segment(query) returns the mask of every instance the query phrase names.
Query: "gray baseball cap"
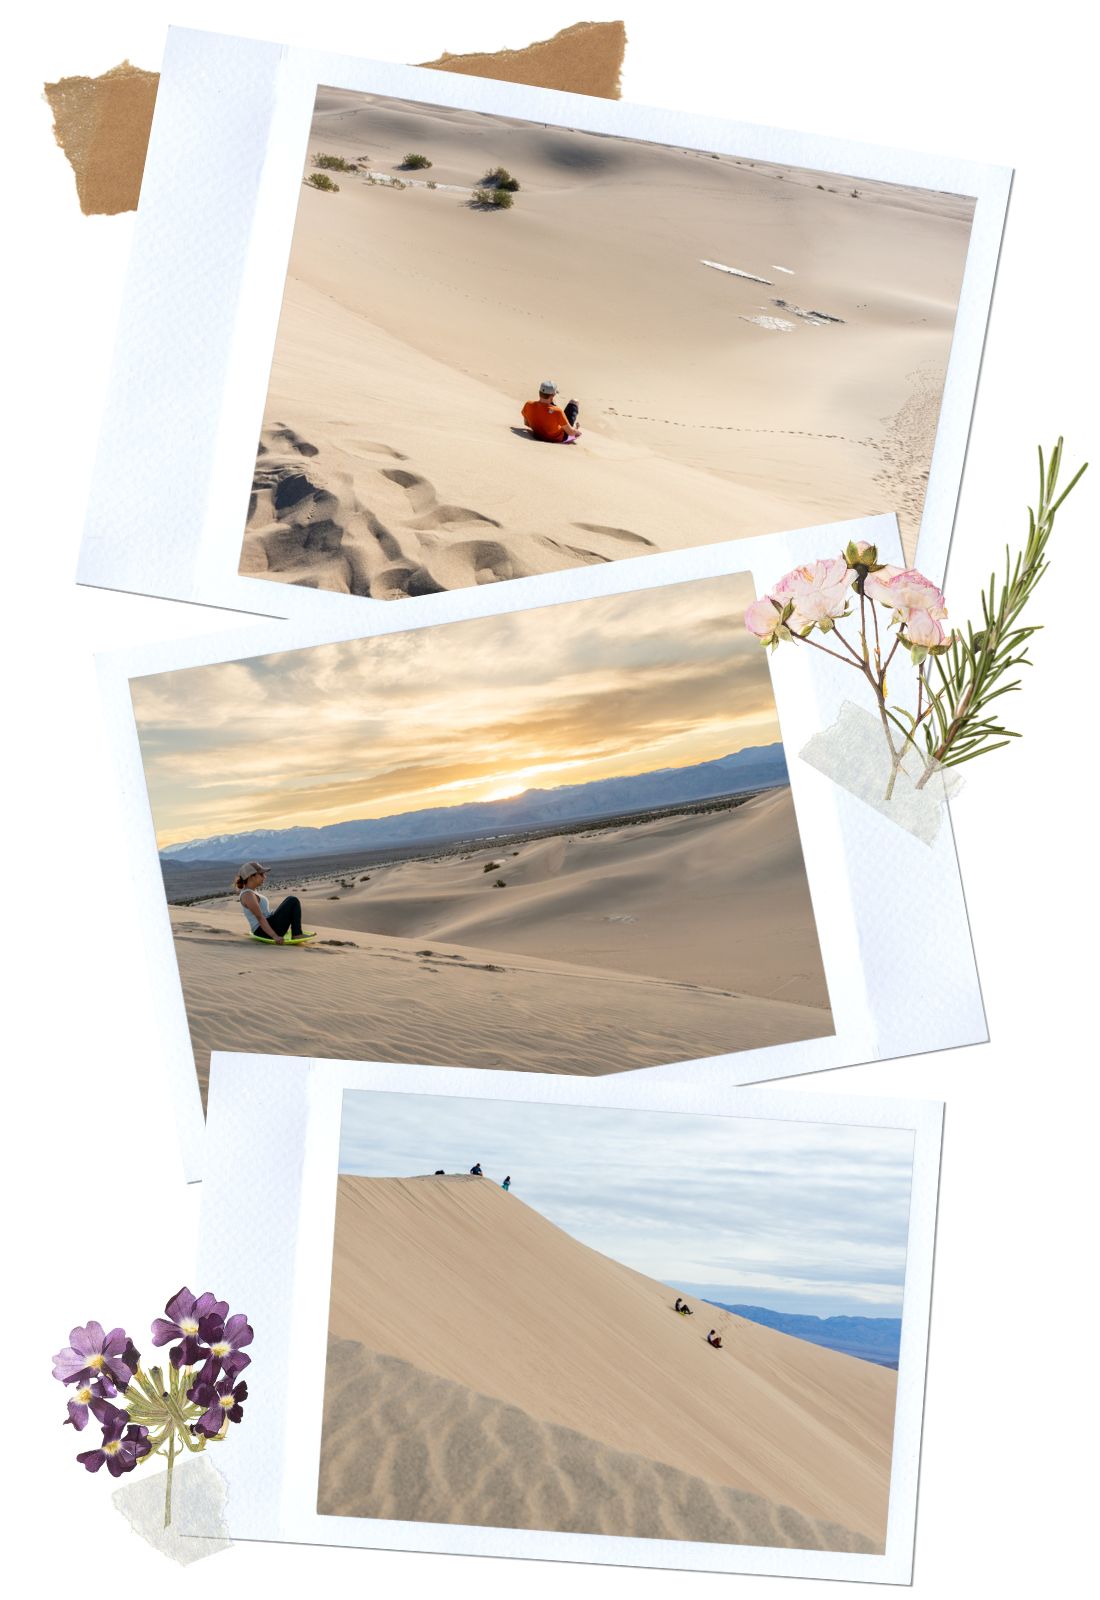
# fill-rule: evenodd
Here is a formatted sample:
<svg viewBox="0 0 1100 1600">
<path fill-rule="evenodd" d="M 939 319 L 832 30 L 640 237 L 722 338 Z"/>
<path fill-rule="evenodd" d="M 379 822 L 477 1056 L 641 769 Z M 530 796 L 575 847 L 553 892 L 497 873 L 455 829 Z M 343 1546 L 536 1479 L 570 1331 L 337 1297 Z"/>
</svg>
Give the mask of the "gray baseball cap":
<svg viewBox="0 0 1100 1600">
<path fill-rule="evenodd" d="M 540 383 L 539 388 L 540 395 L 549 394 L 556 394 L 558 391 L 558 386 L 552 381 L 547 380 Z"/>
<path fill-rule="evenodd" d="M 239 868 L 238 875 L 240 879 L 245 880 L 256 873 L 261 872 L 266 874 L 266 867 L 255 861 L 245 863 Z"/>
</svg>

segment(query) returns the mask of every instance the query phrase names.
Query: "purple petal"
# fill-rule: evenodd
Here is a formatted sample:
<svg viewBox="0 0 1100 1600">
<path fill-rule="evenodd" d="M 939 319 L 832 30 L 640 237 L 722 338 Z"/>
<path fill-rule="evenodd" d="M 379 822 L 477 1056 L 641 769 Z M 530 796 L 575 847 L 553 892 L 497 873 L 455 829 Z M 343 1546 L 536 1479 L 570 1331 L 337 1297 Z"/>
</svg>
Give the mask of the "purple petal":
<svg viewBox="0 0 1100 1600">
<path fill-rule="evenodd" d="M 207 1343 L 221 1342 L 224 1336 L 224 1322 L 220 1316 L 213 1312 L 202 1317 L 199 1322 L 199 1336 Z"/>
<path fill-rule="evenodd" d="M 101 1448 L 78 1454 L 76 1460 L 85 1466 L 86 1470 L 93 1473 L 98 1471 L 106 1458 Z"/>
<path fill-rule="evenodd" d="M 128 1336 L 122 1328 L 115 1328 L 106 1336 L 102 1348 L 102 1354 L 121 1355 L 130 1342 Z"/>
<path fill-rule="evenodd" d="M 199 1297 L 195 1304 L 195 1316 L 200 1319 L 208 1315 L 215 1315 L 224 1320 L 228 1310 L 228 1302 L 219 1301 L 214 1294 L 207 1292 Z"/>
<path fill-rule="evenodd" d="M 105 1334 L 101 1325 L 95 1321 L 89 1321 L 85 1328 L 77 1327 L 70 1332 L 70 1341 L 73 1351 L 78 1354 L 90 1355 L 100 1352 Z"/>
<path fill-rule="evenodd" d="M 151 1329 L 154 1346 L 161 1346 L 172 1340 L 182 1336 L 182 1331 L 177 1322 L 170 1322 L 158 1317 L 151 1325 Z"/>
<path fill-rule="evenodd" d="M 86 1367 L 86 1357 L 70 1348 L 65 1348 L 54 1356 L 53 1376 L 64 1383 L 75 1381 L 79 1375 Z"/>
<path fill-rule="evenodd" d="M 242 1352 L 232 1352 L 222 1359 L 222 1366 L 226 1377 L 232 1379 L 251 1364 L 251 1357 Z"/>
<path fill-rule="evenodd" d="M 108 1371 L 115 1382 L 124 1389 L 128 1386 L 132 1374 L 131 1370 L 119 1356 L 104 1356 L 104 1370 Z"/>
<path fill-rule="evenodd" d="M 167 1302 L 165 1309 L 167 1316 L 177 1323 L 193 1317 L 196 1301 L 190 1290 L 185 1285 L 174 1297 Z"/>
<path fill-rule="evenodd" d="M 88 1423 L 89 1409 L 88 1404 L 74 1400 L 70 1400 L 67 1404 L 68 1418 L 65 1425 L 71 1424 L 78 1431 L 82 1431 Z"/>
<path fill-rule="evenodd" d="M 254 1331 L 243 1314 L 234 1314 L 225 1325 L 224 1337 L 236 1347 L 246 1346 L 252 1342 L 254 1337 Z"/>
<path fill-rule="evenodd" d="M 119 1436 L 128 1420 L 128 1412 L 115 1406 L 103 1399 L 93 1399 L 89 1405 L 89 1409 L 103 1427 L 105 1441 L 112 1435 Z"/>
</svg>

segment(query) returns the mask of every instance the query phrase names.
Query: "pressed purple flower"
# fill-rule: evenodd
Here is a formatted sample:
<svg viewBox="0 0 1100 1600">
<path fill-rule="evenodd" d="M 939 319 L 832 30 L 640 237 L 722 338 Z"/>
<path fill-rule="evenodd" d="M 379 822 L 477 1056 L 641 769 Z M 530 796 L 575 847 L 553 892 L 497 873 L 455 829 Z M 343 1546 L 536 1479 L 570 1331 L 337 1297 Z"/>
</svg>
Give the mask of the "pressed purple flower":
<svg viewBox="0 0 1100 1600">
<path fill-rule="evenodd" d="M 92 1320 L 84 1327 L 74 1328 L 70 1334 L 70 1346 L 63 1349 L 54 1358 L 53 1376 L 65 1384 L 86 1382 L 106 1378 L 123 1389 L 127 1387 L 136 1364 L 137 1352 L 123 1329 L 117 1327 L 108 1334 L 98 1322 Z M 128 1364 L 132 1352 L 135 1366 Z"/>
<path fill-rule="evenodd" d="M 242 1348 L 252 1342 L 255 1333 L 243 1314 L 235 1314 L 227 1319 L 215 1312 L 201 1318 L 200 1337 L 208 1348 L 207 1359 L 199 1378 L 199 1382 L 212 1383 L 217 1376 L 220 1367 L 226 1377 L 232 1378 L 250 1364 L 251 1357 L 243 1353 Z"/>
<path fill-rule="evenodd" d="M 243 1405 L 248 1393 L 247 1384 L 243 1382 L 234 1385 L 231 1376 L 214 1383 L 199 1381 L 188 1392 L 188 1397 L 194 1404 L 205 1408 L 203 1414 L 194 1425 L 195 1429 L 210 1438 L 216 1437 L 226 1428 L 229 1422 L 240 1422 L 243 1418 Z"/>
<path fill-rule="evenodd" d="M 179 1340 L 171 1352 L 170 1359 L 174 1367 L 190 1366 L 207 1357 L 208 1352 L 200 1341 L 200 1324 L 203 1318 L 212 1315 L 222 1320 L 228 1311 L 228 1303 L 218 1301 L 212 1293 L 205 1293 L 197 1297 L 185 1286 L 167 1303 L 165 1309 L 168 1320 L 158 1317 L 152 1324 L 153 1344 L 160 1346 Z"/>
<path fill-rule="evenodd" d="M 88 1472 L 97 1472 L 105 1463 L 110 1474 L 116 1477 L 133 1469 L 139 1460 L 148 1454 L 151 1448 L 146 1426 L 126 1425 L 126 1413 L 113 1408 L 107 1408 L 115 1412 L 114 1417 L 104 1421 L 102 1442 L 99 1448 L 78 1454 L 77 1459 Z"/>
<path fill-rule="evenodd" d="M 89 1416 L 89 1410 L 96 1400 L 107 1401 L 116 1397 L 118 1390 L 109 1378 L 101 1377 L 92 1381 L 81 1383 L 67 1403 L 68 1417 L 65 1425 L 72 1425 L 78 1431 L 82 1431 L 87 1424 Z"/>
</svg>

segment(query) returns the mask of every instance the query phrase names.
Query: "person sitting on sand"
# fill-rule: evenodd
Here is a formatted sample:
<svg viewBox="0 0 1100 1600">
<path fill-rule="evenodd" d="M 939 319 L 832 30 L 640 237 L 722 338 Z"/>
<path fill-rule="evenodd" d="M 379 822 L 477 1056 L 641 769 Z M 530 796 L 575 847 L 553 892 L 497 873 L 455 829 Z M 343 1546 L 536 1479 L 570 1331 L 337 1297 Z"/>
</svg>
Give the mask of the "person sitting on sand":
<svg viewBox="0 0 1100 1600">
<path fill-rule="evenodd" d="M 676 1301 L 675 1308 L 676 1312 L 682 1315 L 692 1315 L 693 1313 L 689 1305 L 678 1296 Z"/>
<path fill-rule="evenodd" d="M 505 1177 L 501 1185 L 502 1189 L 505 1191 L 510 1191 L 511 1179 L 510 1175 Z"/>
<path fill-rule="evenodd" d="M 722 1341 L 721 1337 L 717 1335 L 716 1330 L 712 1329 L 707 1336 L 707 1343 L 714 1348 L 722 1348 Z"/>
<path fill-rule="evenodd" d="M 523 421 L 534 436 L 547 442 L 572 443 L 580 436 L 580 430 L 575 428 L 580 406 L 575 400 L 570 400 L 564 409 L 556 405 L 557 387 L 552 381 L 540 382 L 538 399 L 527 402 L 522 409 Z"/>
<path fill-rule="evenodd" d="M 267 897 L 260 892 L 266 876 L 266 870 L 260 863 L 253 861 L 241 865 L 234 884 L 240 905 L 249 924 L 252 937 L 263 942 L 282 943 L 289 931 L 291 943 L 299 943 L 314 938 L 315 934 L 303 932 L 300 900 L 294 895 L 286 896 L 272 913 Z"/>
<path fill-rule="evenodd" d="M 480 1162 L 476 1162 L 470 1169 L 470 1175 L 479 1176 L 484 1176 Z"/>
</svg>

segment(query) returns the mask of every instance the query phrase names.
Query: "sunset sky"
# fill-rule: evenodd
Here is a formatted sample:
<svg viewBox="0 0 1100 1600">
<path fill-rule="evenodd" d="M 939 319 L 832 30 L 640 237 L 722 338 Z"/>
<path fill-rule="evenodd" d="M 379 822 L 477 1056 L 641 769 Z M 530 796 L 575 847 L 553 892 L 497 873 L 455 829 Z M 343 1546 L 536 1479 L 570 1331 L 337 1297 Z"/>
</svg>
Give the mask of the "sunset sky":
<svg viewBox="0 0 1100 1600">
<path fill-rule="evenodd" d="M 258 828 L 313 826 L 512 796 L 528 788 L 548 788 L 702 762 L 780 738 L 764 651 L 743 627 L 742 612 L 753 596 L 751 577 L 737 575 L 160 674 L 132 680 L 132 694 L 159 846 Z"/>
</svg>

